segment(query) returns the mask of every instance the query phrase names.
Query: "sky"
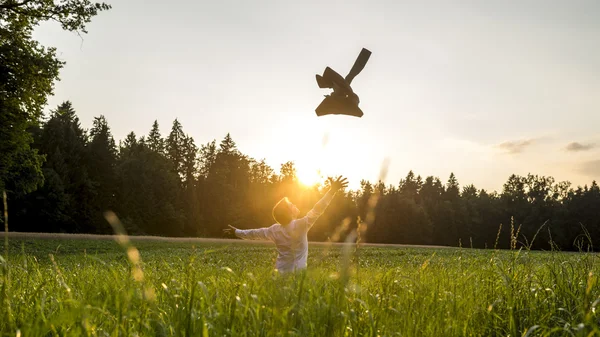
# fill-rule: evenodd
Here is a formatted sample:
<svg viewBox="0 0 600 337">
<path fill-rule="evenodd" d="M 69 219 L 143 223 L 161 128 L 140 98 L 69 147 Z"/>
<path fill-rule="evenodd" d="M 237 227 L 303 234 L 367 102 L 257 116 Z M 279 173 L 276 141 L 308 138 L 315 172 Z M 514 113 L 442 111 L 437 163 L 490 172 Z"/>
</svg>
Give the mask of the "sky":
<svg viewBox="0 0 600 337">
<path fill-rule="evenodd" d="M 66 32 L 53 23 L 41 25 L 33 36 L 44 45 L 56 47 L 59 58 L 66 62 L 48 105 L 48 110 L 70 99 L 84 128 L 91 128 L 93 118 L 104 114 L 118 143 L 132 130 L 139 136 L 147 134 L 156 119 L 165 137 L 176 117 L 198 145 L 221 139 L 229 132 L 241 151 L 257 160 L 264 159 L 276 170 L 286 161 L 295 161 L 300 178 L 308 183 L 318 178 L 317 174 L 347 176 L 353 189 L 363 180 L 378 181 L 382 166 L 387 163 L 386 183 L 395 185 L 411 170 L 423 177 L 433 175 L 445 182 L 452 171 L 462 186 L 469 184 L 500 192 L 510 174 L 552 176 L 558 181 L 570 181 L 574 186 L 588 184 L 600 177 L 600 1 L 311 1 L 266 0 L 262 1 L 107 0 L 112 9 L 93 18 L 84 36 Z M 364 113 L 362 118 L 340 115 L 317 117 L 314 110 L 330 90 L 318 88 L 315 78 L 327 65 L 345 76 L 363 47 L 373 52 L 368 63 L 352 84 Z"/>
</svg>

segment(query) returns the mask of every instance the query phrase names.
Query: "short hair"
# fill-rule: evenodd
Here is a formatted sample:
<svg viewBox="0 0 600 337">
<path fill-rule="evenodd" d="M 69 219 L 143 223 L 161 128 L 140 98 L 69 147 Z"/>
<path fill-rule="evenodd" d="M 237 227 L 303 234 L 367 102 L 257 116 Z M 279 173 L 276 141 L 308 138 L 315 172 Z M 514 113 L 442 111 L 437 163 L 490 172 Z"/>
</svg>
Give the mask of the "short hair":
<svg viewBox="0 0 600 337">
<path fill-rule="evenodd" d="M 289 205 L 289 201 L 287 197 L 284 197 L 276 203 L 272 211 L 272 215 L 275 221 L 281 225 L 286 225 L 290 223 L 292 219 L 291 211 Z"/>
</svg>

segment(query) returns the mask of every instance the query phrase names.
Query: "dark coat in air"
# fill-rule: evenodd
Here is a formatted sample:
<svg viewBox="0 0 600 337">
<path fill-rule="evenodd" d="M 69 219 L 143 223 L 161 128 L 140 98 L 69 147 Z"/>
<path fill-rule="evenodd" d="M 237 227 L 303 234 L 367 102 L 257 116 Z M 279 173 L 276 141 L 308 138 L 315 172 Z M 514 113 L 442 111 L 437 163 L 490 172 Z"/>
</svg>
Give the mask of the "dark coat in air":
<svg viewBox="0 0 600 337">
<path fill-rule="evenodd" d="M 362 110 L 358 107 L 359 101 L 359 97 L 354 92 L 350 85 L 352 81 L 364 68 L 371 54 L 369 50 L 363 48 L 356 60 L 351 70 L 345 78 L 327 66 L 322 76 L 317 74 L 316 78 L 319 88 L 330 88 L 334 90 L 330 95 L 326 95 L 325 98 L 316 109 L 317 116 L 332 115 L 330 114 L 341 115 L 348 115 L 358 117 L 364 116 Z"/>
</svg>

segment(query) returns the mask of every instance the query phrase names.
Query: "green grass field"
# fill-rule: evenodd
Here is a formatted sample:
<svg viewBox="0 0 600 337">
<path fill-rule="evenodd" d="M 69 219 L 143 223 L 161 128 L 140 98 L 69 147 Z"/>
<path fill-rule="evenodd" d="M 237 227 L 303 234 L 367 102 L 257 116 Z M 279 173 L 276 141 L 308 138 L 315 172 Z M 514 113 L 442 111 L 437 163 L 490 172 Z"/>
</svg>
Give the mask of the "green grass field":
<svg viewBox="0 0 600 337">
<path fill-rule="evenodd" d="M 431 248 L 348 247 L 313 245 L 309 252 L 309 270 L 292 275 L 278 275 L 272 270 L 276 253 L 271 245 L 239 243 L 178 243 L 154 241 L 134 241 L 120 245 L 113 240 L 10 239 L 8 257 L 3 241 L 1 253 L 5 258 L 1 284 L 0 327 L 3 336 L 589 336 L 600 335 L 596 306 L 600 302 L 597 278 L 599 271 L 597 254 Z"/>
</svg>

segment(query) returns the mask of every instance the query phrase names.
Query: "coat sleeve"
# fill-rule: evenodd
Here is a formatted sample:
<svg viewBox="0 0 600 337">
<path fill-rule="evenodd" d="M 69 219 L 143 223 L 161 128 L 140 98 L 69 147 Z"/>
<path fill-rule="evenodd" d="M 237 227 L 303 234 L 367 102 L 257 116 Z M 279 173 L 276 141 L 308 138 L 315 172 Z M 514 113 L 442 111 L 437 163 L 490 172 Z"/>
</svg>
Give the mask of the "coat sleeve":
<svg viewBox="0 0 600 337">
<path fill-rule="evenodd" d="M 235 235 L 242 239 L 249 240 L 264 240 L 268 241 L 271 240 L 270 229 L 270 227 L 262 227 L 264 228 L 250 229 L 245 230 L 237 229 L 235 231 Z"/>
<path fill-rule="evenodd" d="M 328 191 L 315 205 L 306 215 L 303 219 L 306 226 L 306 230 L 310 230 L 319 217 L 323 214 L 333 199 L 336 193 L 331 191 Z"/>
</svg>

